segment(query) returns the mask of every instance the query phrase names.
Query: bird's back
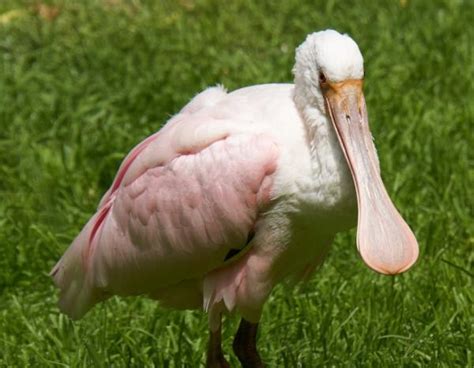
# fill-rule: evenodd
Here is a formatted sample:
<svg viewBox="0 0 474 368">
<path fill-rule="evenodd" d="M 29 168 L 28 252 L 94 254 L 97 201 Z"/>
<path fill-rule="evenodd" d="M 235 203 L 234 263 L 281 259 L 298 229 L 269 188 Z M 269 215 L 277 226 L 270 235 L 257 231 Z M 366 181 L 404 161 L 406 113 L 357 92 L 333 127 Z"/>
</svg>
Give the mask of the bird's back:
<svg viewBox="0 0 474 368">
<path fill-rule="evenodd" d="M 199 279 L 213 269 L 223 265 L 230 251 L 244 247 L 252 232 L 260 212 L 266 207 L 271 199 L 272 175 L 277 168 L 278 144 L 269 132 L 267 120 L 270 113 L 261 108 L 276 98 L 283 100 L 290 94 L 288 87 L 274 86 L 248 88 L 229 94 L 218 88 L 209 89 L 197 96 L 159 131 L 135 147 L 124 160 L 110 188 L 101 200 L 97 213 L 92 217 L 52 271 L 55 282 L 61 289 L 60 308 L 74 318 L 79 318 L 96 303 L 111 295 L 152 294 L 159 289 L 191 279 Z"/>
</svg>

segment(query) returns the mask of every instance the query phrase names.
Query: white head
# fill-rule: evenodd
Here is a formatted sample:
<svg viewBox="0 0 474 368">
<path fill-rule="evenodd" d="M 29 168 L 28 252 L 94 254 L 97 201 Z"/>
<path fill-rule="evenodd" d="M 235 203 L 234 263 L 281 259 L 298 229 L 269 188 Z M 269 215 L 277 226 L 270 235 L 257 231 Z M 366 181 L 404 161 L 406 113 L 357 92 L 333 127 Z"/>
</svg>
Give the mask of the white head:
<svg viewBox="0 0 474 368">
<path fill-rule="evenodd" d="M 324 113 L 324 100 L 320 88 L 320 83 L 322 79 L 332 83 L 342 82 L 346 80 L 362 80 L 364 75 L 363 58 L 358 46 L 348 35 L 341 34 L 333 30 L 326 30 L 313 33 L 307 36 L 305 41 L 296 49 L 296 61 L 293 70 L 295 77 L 295 84 L 297 89 L 297 97 L 301 99 L 306 99 L 305 103 L 316 100 L 317 105 Z"/>
<path fill-rule="evenodd" d="M 418 255 L 418 244 L 413 234 L 390 200 L 380 176 L 376 153 L 369 127 L 367 113 L 363 91 L 363 58 L 357 45 L 350 37 L 331 30 L 326 30 L 309 35 L 303 44 L 296 49 L 296 64 L 293 70 L 295 77 L 295 102 L 308 125 L 315 125 L 315 119 L 320 119 L 322 123 L 332 124 L 352 175 L 358 199 L 358 233 L 357 238 L 358 248 L 365 262 L 372 268 L 382 273 L 393 274 L 405 271 L 415 262 Z"/>
</svg>

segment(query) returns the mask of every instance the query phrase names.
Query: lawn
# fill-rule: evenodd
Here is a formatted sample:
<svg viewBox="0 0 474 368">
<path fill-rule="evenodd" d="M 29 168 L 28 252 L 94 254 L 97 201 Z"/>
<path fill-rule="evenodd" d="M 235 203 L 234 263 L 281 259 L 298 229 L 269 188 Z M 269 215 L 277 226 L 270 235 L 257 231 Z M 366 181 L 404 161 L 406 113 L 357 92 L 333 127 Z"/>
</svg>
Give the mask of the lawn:
<svg viewBox="0 0 474 368">
<path fill-rule="evenodd" d="M 416 234 L 420 244 L 420 260 L 408 273 L 394 277 L 381 276 L 366 268 L 356 252 L 355 231 L 339 236 L 324 267 L 303 288 L 277 286 L 265 308 L 259 338 L 260 352 L 270 367 L 474 367 L 473 345 L 474 164 L 474 2 L 458 0 L 328 1 L 209 1 L 205 0 L 155 1 L 135 0 L 39 1 L 2 0 L 0 10 L 0 367 L 54 366 L 89 367 L 196 367 L 204 365 L 207 340 L 207 317 L 199 311 L 173 312 L 145 298 L 115 298 L 98 306 L 80 322 L 72 322 L 57 309 L 57 293 L 47 273 L 95 209 L 126 152 L 138 142 L 156 130 L 189 99 L 205 87 L 221 83 L 231 90 L 251 84 L 290 81 L 295 49 L 309 32 L 331 27 L 354 36 L 365 56 L 367 105 L 387 189 Z M 231 316 L 224 326 L 224 344 L 228 354 L 238 319 Z"/>
</svg>

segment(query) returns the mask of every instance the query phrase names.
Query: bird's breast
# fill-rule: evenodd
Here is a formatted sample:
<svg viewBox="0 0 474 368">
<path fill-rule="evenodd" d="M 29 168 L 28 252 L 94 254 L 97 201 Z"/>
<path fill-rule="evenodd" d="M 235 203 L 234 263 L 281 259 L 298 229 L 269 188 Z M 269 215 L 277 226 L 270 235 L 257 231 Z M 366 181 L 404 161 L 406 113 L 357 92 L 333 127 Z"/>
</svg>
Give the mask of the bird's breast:
<svg viewBox="0 0 474 368">
<path fill-rule="evenodd" d="M 325 229 L 336 232 L 356 226 L 357 214 L 357 202 L 355 188 L 350 171 L 336 137 L 331 134 L 332 132 L 322 130 L 314 142 L 308 143 L 302 140 L 282 153 L 280 169 L 276 174 L 280 176 L 275 182 L 281 185 L 276 190 L 280 190 L 284 208 L 286 208 L 290 217 L 295 217 L 298 224 L 304 223 L 304 228 L 314 228 L 316 232 Z"/>
</svg>

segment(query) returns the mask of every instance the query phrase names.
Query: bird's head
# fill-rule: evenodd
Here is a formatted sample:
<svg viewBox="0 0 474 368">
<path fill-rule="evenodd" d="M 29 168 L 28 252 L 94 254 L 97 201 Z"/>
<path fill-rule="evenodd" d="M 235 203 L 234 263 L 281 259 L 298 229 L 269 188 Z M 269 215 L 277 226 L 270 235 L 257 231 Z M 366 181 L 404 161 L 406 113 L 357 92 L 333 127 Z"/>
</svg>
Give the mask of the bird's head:
<svg viewBox="0 0 474 368">
<path fill-rule="evenodd" d="M 382 274 L 395 274 L 403 272 L 412 266 L 418 256 L 418 245 L 414 235 L 393 204 L 388 195 L 381 178 L 376 151 L 369 128 L 368 118 L 363 91 L 363 57 L 357 45 L 350 37 L 331 30 L 309 34 L 304 43 L 296 49 L 296 62 L 293 71 L 295 75 L 295 100 L 300 110 L 318 110 L 318 114 L 303 114 L 307 116 L 321 116 L 323 120 L 332 123 L 353 178 L 358 200 L 358 218 L 357 241 L 358 250 L 368 266 Z"/>
</svg>

